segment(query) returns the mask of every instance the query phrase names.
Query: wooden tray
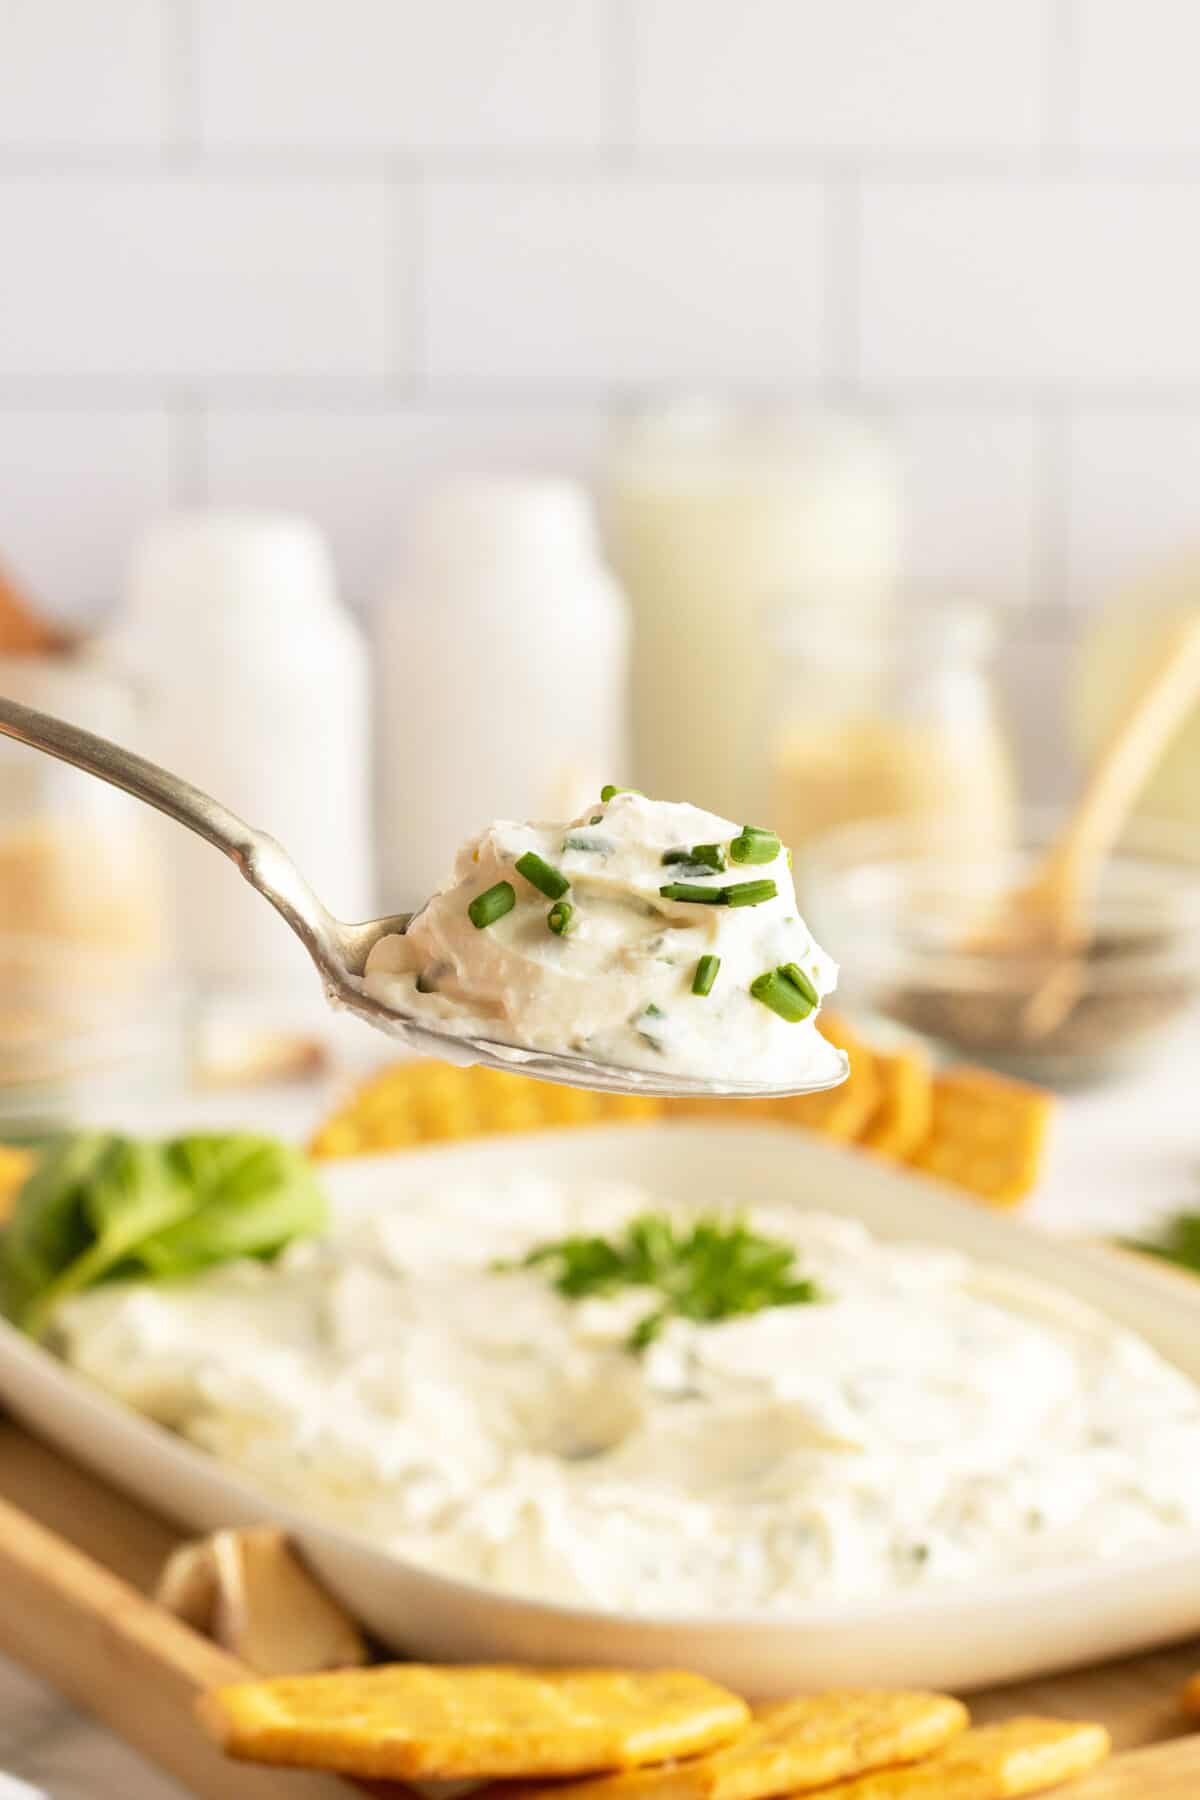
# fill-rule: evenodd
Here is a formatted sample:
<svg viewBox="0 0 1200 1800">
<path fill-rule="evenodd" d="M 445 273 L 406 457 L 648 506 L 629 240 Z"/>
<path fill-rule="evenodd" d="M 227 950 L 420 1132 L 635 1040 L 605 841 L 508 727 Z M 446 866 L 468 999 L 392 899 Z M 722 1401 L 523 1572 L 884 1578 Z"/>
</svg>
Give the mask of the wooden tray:
<svg viewBox="0 0 1200 1800">
<path fill-rule="evenodd" d="M 227 1761 L 210 1745 L 194 1722 L 191 1706 L 199 1690 L 246 1676 L 241 1664 L 156 1607 L 146 1596 L 181 1533 L 10 1422 L 0 1422 L 0 1649 L 27 1665 L 204 1800 L 357 1800 L 412 1800 L 410 1789 L 249 1767 Z M 1030 1711 L 1103 1720 L 1112 1732 L 1118 1754 L 1096 1774 L 1061 1791 L 1073 1800 L 1200 1800 L 1200 1733 L 1189 1736 L 1177 1699 L 1184 1681 L 1200 1668 L 1200 1642 L 972 1697 L 972 1714 L 978 1722 Z"/>
</svg>

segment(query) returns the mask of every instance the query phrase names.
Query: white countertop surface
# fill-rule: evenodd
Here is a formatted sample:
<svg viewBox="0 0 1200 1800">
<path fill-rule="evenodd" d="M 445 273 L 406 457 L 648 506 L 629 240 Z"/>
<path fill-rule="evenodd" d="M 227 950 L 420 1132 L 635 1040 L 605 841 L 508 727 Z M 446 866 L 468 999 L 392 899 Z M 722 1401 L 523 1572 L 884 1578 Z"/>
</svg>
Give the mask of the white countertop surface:
<svg viewBox="0 0 1200 1800">
<path fill-rule="evenodd" d="M 1045 1179 L 1021 1216 L 1052 1231 L 1082 1234 L 1132 1233 L 1147 1228 L 1162 1214 L 1200 1201 L 1200 1029 L 1177 1042 L 1171 1060 L 1119 1085 L 1065 1097 L 1057 1110 Z M 15 1665 L 0 1659 L 0 1769 L 43 1790 L 53 1800 L 185 1800 L 184 1791 Z M 332 1086 L 262 1092 L 231 1108 L 229 1096 L 197 1096 L 170 1107 L 170 1125 L 219 1126 L 253 1115 L 257 1127 L 300 1138 L 328 1107 Z M 120 1122 L 150 1132 L 164 1126 L 161 1108 L 140 1108 Z M 27 1800 L 19 1786 L 9 1787 L 0 1773 L 0 1800 Z"/>
</svg>

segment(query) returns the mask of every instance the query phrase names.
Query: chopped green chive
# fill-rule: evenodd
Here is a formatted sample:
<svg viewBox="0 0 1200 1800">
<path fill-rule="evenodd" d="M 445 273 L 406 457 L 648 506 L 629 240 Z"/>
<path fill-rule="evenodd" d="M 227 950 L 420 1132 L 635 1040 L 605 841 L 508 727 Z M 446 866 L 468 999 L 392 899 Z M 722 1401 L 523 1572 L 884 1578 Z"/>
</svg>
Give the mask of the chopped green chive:
<svg viewBox="0 0 1200 1800">
<path fill-rule="evenodd" d="M 669 883 L 660 887 L 659 891 L 661 896 L 669 900 L 706 905 L 723 905 L 727 903 L 727 890 L 722 888 L 684 883 Z"/>
<path fill-rule="evenodd" d="M 706 996 L 711 992 L 721 965 L 721 957 L 710 954 L 701 957 L 697 964 L 691 990 L 693 994 L 701 997 Z"/>
<path fill-rule="evenodd" d="M 765 879 L 716 887 L 678 882 L 660 886 L 659 893 L 666 899 L 685 903 L 711 905 L 727 905 L 737 907 L 758 905 L 777 897 L 777 886 L 773 880 Z"/>
<path fill-rule="evenodd" d="M 781 971 L 799 990 L 813 1008 L 818 1006 L 820 998 L 819 992 L 808 974 L 795 963 L 791 962 L 781 966 Z"/>
<path fill-rule="evenodd" d="M 578 834 L 570 834 L 563 839 L 563 852 L 576 851 L 583 853 L 607 855 L 611 854 L 615 847 L 611 839 L 600 837 L 589 837 Z M 592 823 L 599 822 L 595 819 Z"/>
<path fill-rule="evenodd" d="M 698 844 L 689 849 L 683 847 L 663 852 L 662 861 L 664 865 L 687 865 L 696 870 L 706 868 L 719 872 L 724 870 L 726 866 L 725 857 L 719 844 Z"/>
<path fill-rule="evenodd" d="M 608 783 L 601 790 L 601 801 L 607 803 L 619 794 L 628 794 L 643 797 L 640 790 L 619 787 Z"/>
<path fill-rule="evenodd" d="M 472 923 L 478 930 L 489 927 L 514 908 L 516 900 L 515 890 L 508 881 L 500 881 L 471 901 L 467 909 Z"/>
<path fill-rule="evenodd" d="M 733 907 L 758 905 L 775 898 L 778 892 L 776 884 L 772 878 L 729 885 L 723 891 L 726 904 Z"/>
<path fill-rule="evenodd" d="M 530 851 L 524 854 L 516 861 L 515 868 L 526 880 L 551 900 L 559 900 L 568 890 L 571 882 L 535 852 Z"/>
<path fill-rule="evenodd" d="M 549 910 L 547 920 L 549 930 L 556 935 L 565 936 L 569 932 L 575 909 L 571 903 L 559 899 Z"/>
<path fill-rule="evenodd" d="M 792 979 L 783 967 L 762 973 L 750 985 L 750 994 L 787 1022 L 800 1022 L 814 1011 L 815 1005 Z"/>
<path fill-rule="evenodd" d="M 762 864 L 772 862 L 779 854 L 782 845 L 776 833 L 744 824 L 741 834 L 730 842 L 730 857 L 737 864 Z"/>
<path fill-rule="evenodd" d="M 666 1015 L 662 1009 L 653 1003 L 648 1003 L 640 1014 L 636 1016 L 633 1022 L 641 1038 L 652 1048 L 661 1053 L 664 1047 L 660 1028 L 656 1022 L 665 1019 Z"/>
</svg>

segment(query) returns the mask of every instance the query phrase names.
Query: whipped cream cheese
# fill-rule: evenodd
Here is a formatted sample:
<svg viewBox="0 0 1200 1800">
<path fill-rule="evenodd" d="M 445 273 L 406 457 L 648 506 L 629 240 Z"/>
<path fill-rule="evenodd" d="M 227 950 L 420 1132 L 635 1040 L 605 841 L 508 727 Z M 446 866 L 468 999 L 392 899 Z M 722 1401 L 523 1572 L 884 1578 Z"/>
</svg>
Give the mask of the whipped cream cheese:
<svg viewBox="0 0 1200 1800">
<path fill-rule="evenodd" d="M 403 934 L 384 938 L 371 952 L 364 981 L 368 994 L 397 1013 L 435 1020 L 443 1027 L 533 1049 L 578 1052 L 598 1061 L 705 1079 L 799 1085 L 840 1080 L 846 1059 L 814 1029 L 820 999 L 835 986 L 837 967 L 816 945 L 798 912 L 788 855 L 777 839 L 688 805 L 652 801 L 636 793 L 605 791 L 609 796 L 567 825 L 497 822 L 459 852 L 451 883 L 432 897 Z"/>
<path fill-rule="evenodd" d="M 823 1299 L 702 1325 L 675 1317 L 640 1356 L 626 1346 L 648 1299 L 636 1290 L 574 1302 L 559 1295 L 541 1270 L 497 1271 L 539 1243 L 573 1233 L 610 1234 L 647 1209 L 690 1216 L 633 1188 L 525 1180 L 430 1192 L 427 1203 L 381 1209 L 289 1250 L 276 1264 L 238 1263 L 182 1282 L 110 1285 L 64 1304 L 56 1317 L 60 1348 L 81 1372 L 124 1401 L 181 1432 L 262 1489 L 442 1572 L 546 1599 L 638 1614 L 802 1609 L 1108 1556 L 1200 1522 L 1200 1389 L 1134 1335 L 1053 1290 L 942 1248 L 881 1243 L 855 1222 L 772 1203 L 746 1209 L 755 1230 L 790 1245 Z"/>
</svg>

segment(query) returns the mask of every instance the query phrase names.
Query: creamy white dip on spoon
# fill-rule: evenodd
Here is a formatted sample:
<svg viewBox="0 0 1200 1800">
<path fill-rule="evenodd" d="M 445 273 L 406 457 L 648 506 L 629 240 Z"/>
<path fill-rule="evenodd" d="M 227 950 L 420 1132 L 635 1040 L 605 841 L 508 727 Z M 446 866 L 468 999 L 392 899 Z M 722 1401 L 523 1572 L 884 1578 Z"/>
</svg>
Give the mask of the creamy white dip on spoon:
<svg viewBox="0 0 1200 1800">
<path fill-rule="evenodd" d="M 836 966 L 817 946 L 798 912 L 788 854 L 775 835 L 683 804 L 651 800 L 636 792 L 605 788 L 601 801 L 567 824 L 498 822 L 462 848 L 451 880 L 413 917 L 405 932 L 381 938 L 366 961 L 365 992 L 384 1006 L 447 1030 L 546 1051 L 581 1054 L 596 1061 L 711 1080 L 799 1087 L 839 1080 L 846 1060 L 814 1027 L 821 1000 L 836 984 Z"/>
</svg>

